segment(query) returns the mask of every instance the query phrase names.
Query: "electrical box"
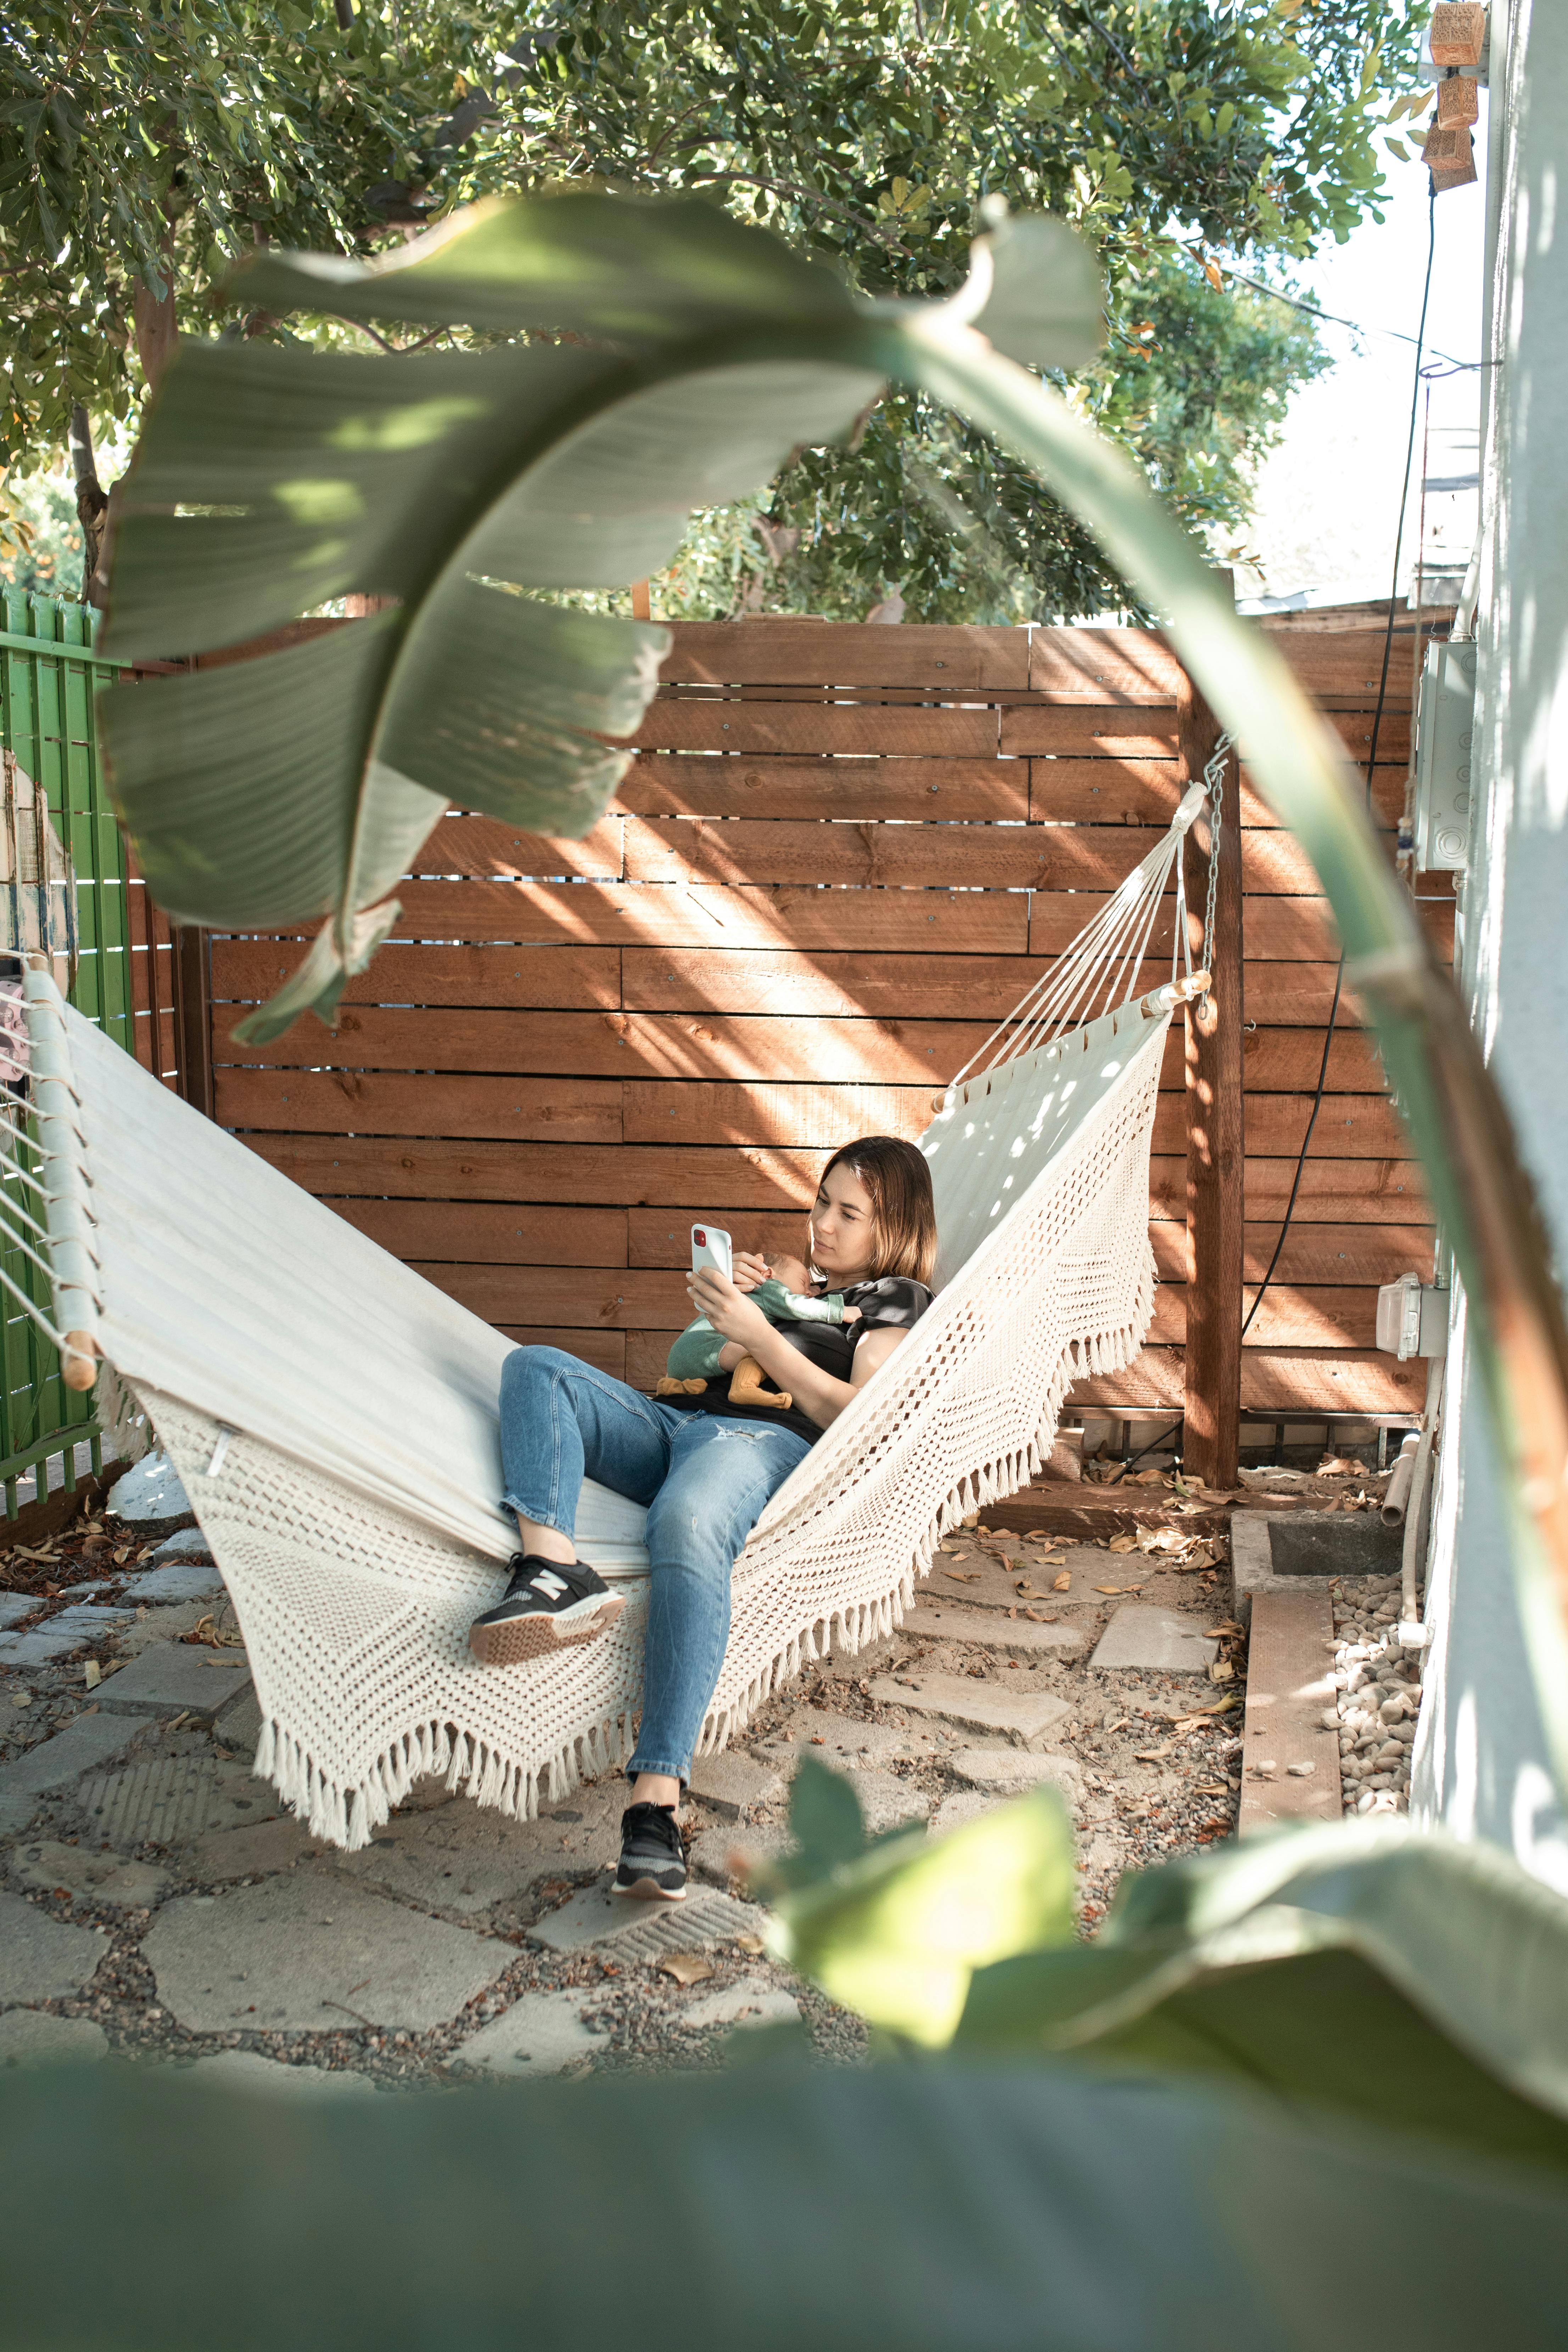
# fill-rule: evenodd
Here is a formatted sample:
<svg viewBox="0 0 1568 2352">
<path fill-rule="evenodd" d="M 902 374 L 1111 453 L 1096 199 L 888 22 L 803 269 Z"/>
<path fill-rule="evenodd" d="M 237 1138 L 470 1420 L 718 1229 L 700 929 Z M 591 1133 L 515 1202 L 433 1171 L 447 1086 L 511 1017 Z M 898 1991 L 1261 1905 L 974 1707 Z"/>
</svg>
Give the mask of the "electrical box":
<svg viewBox="0 0 1568 2352">
<path fill-rule="evenodd" d="M 1416 772 L 1415 803 L 1415 863 L 1418 871 L 1464 870 L 1468 860 L 1477 646 L 1472 642 L 1447 640 L 1428 646 L 1419 691 L 1416 719 Z"/>
<path fill-rule="evenodd" d="M 1417 1274 L 1410 1273 L 1378 1289 L 1374 1343 L 1379 1350 L 1394 1354 L 1401 1360 L 1445 1356 L 1447 1344 L 1449 1295 L 1447 1290 L 1423 1284 Z"/>
</svg>

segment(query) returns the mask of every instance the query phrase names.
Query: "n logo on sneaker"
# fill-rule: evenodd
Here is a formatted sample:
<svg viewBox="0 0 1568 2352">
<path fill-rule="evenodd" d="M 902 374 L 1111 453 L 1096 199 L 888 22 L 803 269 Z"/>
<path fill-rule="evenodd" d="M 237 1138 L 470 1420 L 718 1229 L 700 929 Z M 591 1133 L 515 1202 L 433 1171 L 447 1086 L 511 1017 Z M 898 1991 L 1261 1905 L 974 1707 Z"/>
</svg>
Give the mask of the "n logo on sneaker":
<svg viewBox="0 0 1568 2352">
<path fill-rule="evenodd" d="M 537 1571 L 531 1580 L 532 1587 L 549 1599 L 557 1600 L 571 1590 L 567 1581 L 549 1570 Z"/>
</svg>

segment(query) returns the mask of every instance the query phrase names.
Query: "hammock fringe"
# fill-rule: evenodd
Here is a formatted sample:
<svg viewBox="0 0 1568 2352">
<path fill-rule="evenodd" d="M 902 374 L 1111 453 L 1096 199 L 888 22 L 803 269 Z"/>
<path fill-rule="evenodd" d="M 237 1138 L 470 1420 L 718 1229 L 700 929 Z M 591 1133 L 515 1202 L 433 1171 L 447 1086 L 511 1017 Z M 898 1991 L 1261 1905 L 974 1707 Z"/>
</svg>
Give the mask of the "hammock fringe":
<svg viewBox="0 0 1568 2352">
<path fill-rule="evenodd" d="M 580 1784 L 623 1767 L 633 1748 L 629 1710 L 595 1723 L 542 1756 L 507 1754 L 438 1719 L 412 1725 L 380 1753 L 355 1784 L 334 1784 L 273 1717 L 265 1717 L 253 1768 L 316 1835 L 353 1852 L 363 1848 L 419 1779 L 438 1774 L 450 1792 L 461 1789 L 480 1806 L 521 1822 L 537 1819 L 541 1800 L 556 1804 Z M 742 1689 L 706 1717 L 695 1753 L 704 1757 L 720 1752 L 747 1727 L 761 1707 L 808 1662 L 856 1655 L 898 1631 L 929 1573 L 939 1545 L 954 1527 L 1026 1486 L 1051 1456 L 1063 1401 L 1082 1370 L 1085 1351 L 1071 1342 L 1065 1346 L 1030 1438 L 957 1480 L 936 1509 L 910 1562 L 887 1594 L 814 1616 L 780 1639 L 772 1655 Z M 1141 1286 L 1134 1314 L 1121 1328 L 1103 1337 L 1093 1350 L 1096 1370 L 1114 1374 L 1136 1359 L 1153 1315 L 1154 1286 L 1152 1261 Z"/>
</svg>

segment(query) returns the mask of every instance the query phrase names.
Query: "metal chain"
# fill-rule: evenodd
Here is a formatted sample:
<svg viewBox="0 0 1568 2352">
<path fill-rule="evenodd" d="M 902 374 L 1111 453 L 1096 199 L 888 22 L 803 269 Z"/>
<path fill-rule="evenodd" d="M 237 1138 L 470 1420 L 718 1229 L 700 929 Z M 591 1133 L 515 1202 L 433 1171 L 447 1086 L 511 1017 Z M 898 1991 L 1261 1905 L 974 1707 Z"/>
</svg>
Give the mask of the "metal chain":
<svg viewBox="0 0 1568 2352">
<path fill-rule="evenodd" d="M 1210 797 L 1210 835 L 1207 881 L 1201 969 L 1212 974 L 1225 771 L 1235 739 L 1230 733 L 1222 733 L 1202 775 Z M 1199 1003 L 1206 1013 L 1209 998 L 1206 989 Z"/>
</svg>

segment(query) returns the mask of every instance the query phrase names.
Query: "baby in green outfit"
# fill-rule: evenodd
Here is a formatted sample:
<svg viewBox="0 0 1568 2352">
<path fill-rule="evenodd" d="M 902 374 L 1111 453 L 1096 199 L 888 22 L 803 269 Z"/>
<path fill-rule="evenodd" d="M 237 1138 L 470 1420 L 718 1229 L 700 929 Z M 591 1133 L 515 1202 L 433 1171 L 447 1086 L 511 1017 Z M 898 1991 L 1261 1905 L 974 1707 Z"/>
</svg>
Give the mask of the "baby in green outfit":
<svg viewBox="0 0 1568 2352">
<path fill-rule="evenodd" d="M 803 1261 L 781 1257 L 773 1259 L 771 1275 L 748 1295 L 770 1322 L 807 1321 L 839 1324 L 858 1318 L 858 1307 L 846 1308 L 842 1294 L 813 1294 L 809 1272 Z M 666 1374 L 656 1385 L 655 1396 L 700 1393 L 721 1371 L 720 1354 L 726 1342 L 706 1318 L 699 1318 L 680 1333 L 669 1350 Z M 747 1354 L 734 1366 L 729 1393 L 731 1402 L 788 1411 L 792 1404 L 791 1393 L 763 1390 L 766 1375 L 755 1359 Z"/>
</svg>

